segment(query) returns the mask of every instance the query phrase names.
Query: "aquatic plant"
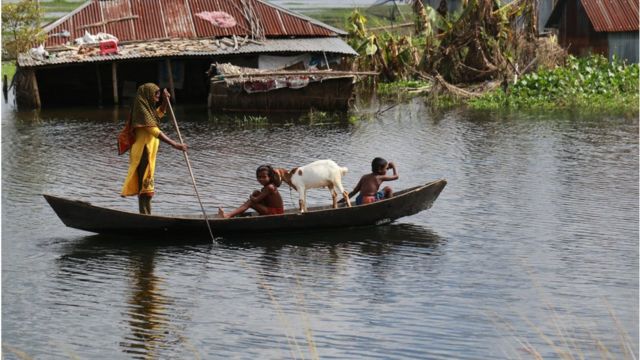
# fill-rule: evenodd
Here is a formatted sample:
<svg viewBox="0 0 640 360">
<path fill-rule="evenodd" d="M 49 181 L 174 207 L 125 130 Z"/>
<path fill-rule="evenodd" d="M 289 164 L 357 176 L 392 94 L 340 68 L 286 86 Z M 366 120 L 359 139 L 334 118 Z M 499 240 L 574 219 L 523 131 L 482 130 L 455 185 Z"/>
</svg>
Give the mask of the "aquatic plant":
<svg viewBox="0 0 640 360">
<path fill-rule="evenodd" d="M 399 80 L 399 81 L 388 83 L 383 83 L 379 84 L 377 93 L 380 95 L 395 95 L 399 93 L 405 93 L 414 94 L 423 92 L 431 88 L 431 83 L 427 81 L 421 80 Z"/>
<path fill-rule="evenodd" d="M 614 58 L 611 62 L 599 54 L 584 58 L 569 57 L 565 65 L 556 67 L 552 69 L 541 69 L 535 72 L 527 74 L 518 79 L 506 89 L 501 88 L 469 101 L 471 107 L 479 109 L 516 108 L 571 108 L 617 110 L 629 111 L 638 109 L 638 96 L 639 88 L 638 79 L 640 75 L 638 64 L 626 64 Z"/>
</svg>

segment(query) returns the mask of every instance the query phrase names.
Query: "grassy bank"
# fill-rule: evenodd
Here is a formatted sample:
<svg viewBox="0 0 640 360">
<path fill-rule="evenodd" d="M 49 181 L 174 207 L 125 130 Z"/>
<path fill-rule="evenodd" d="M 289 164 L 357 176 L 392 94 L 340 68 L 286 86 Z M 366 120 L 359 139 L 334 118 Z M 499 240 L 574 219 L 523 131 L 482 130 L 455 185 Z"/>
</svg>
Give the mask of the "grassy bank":
<svg viewBox="0 0 640 360">
<path fill-rule="evenodd" d="M 378 95 L 386 97 L 404 95 L 410 96 L 419 94 L 427 92 L 431 89 L 432 85 L 430 82 L 419 80 L 401 80 L 396 82 L 386 83 L 382 83 L 378 84 L 377 91 Z"/>
<path fill-rule="evenodd" d="M 365 9 L 359 9 L 359 11 L 365 14 L 369 21 L 368 26 L 373 27 L 384 27 L 413 21 L 413 14 L 410 5 L 403 4 L 398 6 L 400 13 L 396 15 L 396 20 L 392 21 L 388 18 L 392 8 L 391 6 L 381 6 Z M 348 30 L 349 25 L 347 20 L 356 8 L 332 8 L 310 9 L 301 8 L 297 9 L 293 5 L 291 9 L 297 11 L 315 19 L 340 29 Z"/>
<path fill-rule="evenodd" d="M 54 21 L 58 19 L 68 13 L 74 10 L 80 6 L 85 2 L 82 1 L 50 0 L 52 1 L 43 1 L 39 3 L 42 8 L 44 13 L 43 22 L 46 24 Z"/>
<path fill-rule="evenodd" d="M 15 62 L 11 61 L 3 61 L 2 64 L 2 74 L 4 79 L 4 75 L 6 75 L 9 82 L 11 82 L 16 70 Z"/>
<path fill-rule="evenodd" d="M 549 70 L 543 69 L 523 76 L 506 90 L 498 89 L 477 98 L 469 100 L 468 104 L 474 109 L 498 109 L 502 108 L 515 109 L 578 109 L 582 111 L 591 111 L 595 110 L 630 113 L 638 112 L 639 93 L 639 68 L 638 64 L 627 65 L 615 60 L 611 62 L 599 55 L 583 58 L 569 57 L 566 65 Z"/>
</svg>

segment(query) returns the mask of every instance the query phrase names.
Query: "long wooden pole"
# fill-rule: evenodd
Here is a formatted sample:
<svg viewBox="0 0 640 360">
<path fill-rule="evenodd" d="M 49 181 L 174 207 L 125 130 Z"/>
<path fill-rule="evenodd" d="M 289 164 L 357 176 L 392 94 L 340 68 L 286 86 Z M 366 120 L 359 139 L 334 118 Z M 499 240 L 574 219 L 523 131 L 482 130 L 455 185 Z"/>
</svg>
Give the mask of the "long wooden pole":
<svg viewBox="0 0 640 360">
<path fill-rule="evenodd" d="M 112 62 L 112 80 L 113 94 L 113 98 L 114 104 L 118 104 L 119 102 L 118 91 L 117 70 L 117 64 L 114 62 Z"/>
<path fill-rule="evenodd" d="M 188 156 L 186 151 L 182 151 L 191 177 L 194 189 L 196 195 L 202 211 L 204 216 L 205 221 L 210 235 L 213 242 L 216 242 L 212 232 L 207 215 L 201 200 L 197 187 L 195 179 L 190 163 Z M 178 135 L 179 140 L 181 144 L 184 144 L 173 109 L 170 101 L 167 102 L 172 119 L 175 128 Z"/>
<path fill-rule="evenodd" d="M 37 81 L 36 72 L 35 70 L 32 70 L 31 74 L 33 94 L 34 98 L 34 104 L 37 109 L 41 109 L 41 102 L 38 85 Z"/>
<path fill-rule="evenodd" d="M 175 94 L 174 81 L 172 71 L 171 59 L 166 59 L 166 66 L 168 77 L 169 86 L 171 97 L 175 104 L 176 101 L 175 96 Z"/>
</svg>

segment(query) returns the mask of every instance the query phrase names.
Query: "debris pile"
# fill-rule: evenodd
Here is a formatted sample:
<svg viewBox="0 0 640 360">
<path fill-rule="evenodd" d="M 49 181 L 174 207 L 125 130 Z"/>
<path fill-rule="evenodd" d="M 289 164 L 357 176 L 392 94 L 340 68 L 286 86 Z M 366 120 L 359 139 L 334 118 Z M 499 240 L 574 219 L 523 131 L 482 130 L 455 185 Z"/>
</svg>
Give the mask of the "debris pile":
<svg viewBox="0 0 640 360">
<path fill-rule="evenodd" d="M 18 64 L 22 66 L 35 66 L 51 64 L 77 62 L 87 62 L 133 58 L 143 58 L 173 56 L 182 56 L 187 54 L 198 55 L 212 54 L 217 51 L 228 52 L 235 51 L 248 44 L 263 44 L 247 37 L 239 38 L 234 36 L 229 38 L 209 39 L 170 39 L 153 41 L 121 43 L 118 44 L 118 52 L 105 55 L 100 54 L 100 42 L 92 43 L 84 43 L 79 46 L 66 45 L 50 49 L 48 56 L 41 56 L 31 52 L 19 55 Z"/>
</svg>

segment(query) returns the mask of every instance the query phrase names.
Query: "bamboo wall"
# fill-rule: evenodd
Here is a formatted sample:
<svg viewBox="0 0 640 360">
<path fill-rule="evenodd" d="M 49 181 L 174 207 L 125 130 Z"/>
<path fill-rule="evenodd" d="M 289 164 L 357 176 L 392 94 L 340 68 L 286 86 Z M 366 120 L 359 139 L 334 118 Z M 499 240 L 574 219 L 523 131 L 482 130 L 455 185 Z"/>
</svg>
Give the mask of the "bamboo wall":
<svg viewBox="0 0 640 360">
<path fill-rule="evenodd" d="M 299 89 L 282 88 L 266 92 L 246 93 L 241 86 L 228 87 L 225 82 L 212 83 L 208 103 L 210 108 L 215 111 L 247 111 L 251 112 L 274 111 L 303 111 L 313 109 L 331 111 L 338 111 L 347 110 L 353 93 L 353 80 L 350 76 L 345 78 L 337 78 L 311 83 L 306 87 Z"/>
</svg>

